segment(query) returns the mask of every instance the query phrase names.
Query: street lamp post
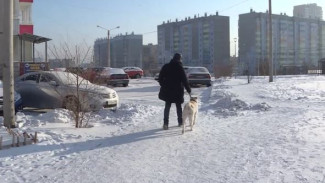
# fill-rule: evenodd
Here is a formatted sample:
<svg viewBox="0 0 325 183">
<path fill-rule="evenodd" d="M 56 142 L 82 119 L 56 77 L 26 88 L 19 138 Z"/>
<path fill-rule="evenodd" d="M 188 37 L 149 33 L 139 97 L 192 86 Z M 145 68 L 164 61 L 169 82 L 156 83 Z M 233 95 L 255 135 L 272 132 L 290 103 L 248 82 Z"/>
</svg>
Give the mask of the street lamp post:
<svg viewBox="0 0 325 183">
<path fill-rule="evenodd" d="M 102 27 L 98 25 L 97 26 L 97 27 L 102 29 L 107 30 L 107 37 L 108 35 L 107 40 L 107 67 L 110 67 L 111 66 L 110 61 L 110 37 L 109 39 L 110 35 L 110 31 L 116 29 L 120 28 L 120 26 L 114 27 L 116 28 L 109 29 Z"/>
<path fill-rule="evenodd" d="M 272 9 L 271 0 L 269 0 L 269 82 L 273 82 L 273 55 L 272 40 L 273 42 L 272 33 Z"/>
<path fill-rule="evenodd" d="M 234 56 L 236 57 L 236 46 L 237 38 L 234 38 L 235 48 L 235 52 Z"/>
</svg>

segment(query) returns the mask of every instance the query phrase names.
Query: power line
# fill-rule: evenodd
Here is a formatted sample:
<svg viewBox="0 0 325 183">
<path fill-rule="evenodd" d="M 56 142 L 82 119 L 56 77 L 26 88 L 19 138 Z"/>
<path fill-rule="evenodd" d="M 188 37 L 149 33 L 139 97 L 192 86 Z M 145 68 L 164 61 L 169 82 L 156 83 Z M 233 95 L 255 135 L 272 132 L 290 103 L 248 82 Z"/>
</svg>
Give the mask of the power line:
<svg viewBox="0 0 325 183">
<path fill-rule="evenodd" d="M 243 1 L 242 1 L 229 7 L 224 9 L 218 12 L 221 12 L 231 9 L 244 3 L 250 0 L 245 0 Z"/>
<path fill-rule="evenodd" d="M 142 35 L 146 34 L 150 34 L 158 32 L 156 31 L 150 31 L 152 32 L 148 32 L 142 33 Z"/>
</svg>

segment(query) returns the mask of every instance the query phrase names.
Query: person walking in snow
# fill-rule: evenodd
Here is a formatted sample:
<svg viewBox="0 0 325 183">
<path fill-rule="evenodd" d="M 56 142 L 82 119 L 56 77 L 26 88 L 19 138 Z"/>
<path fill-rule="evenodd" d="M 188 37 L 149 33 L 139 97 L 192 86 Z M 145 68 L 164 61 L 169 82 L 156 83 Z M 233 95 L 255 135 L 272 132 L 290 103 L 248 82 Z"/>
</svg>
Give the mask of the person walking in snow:
<svg viewBox="0 0 325 183">
<path fill-rule="evenodd" d="M 181 61 L 182 57 L 180 53 L 175 53 L 175 54 L 169 63 L 165 64 L 162 68 L 160 72 L 158 81 L 161 87 L 159 94 L 159 99 L 165 101 L 164 118 L 163 130 L 168 130 L 170 108 L 172 103 L 176 104 L 177 115 L 178 119 L 178 126 L 181 126 L 183 122 L 182 119 L 182 109 L 181 105 L 184 101 L 184 87 L 189 94 L 192 92 L 190 87 Z"/>
</svg>

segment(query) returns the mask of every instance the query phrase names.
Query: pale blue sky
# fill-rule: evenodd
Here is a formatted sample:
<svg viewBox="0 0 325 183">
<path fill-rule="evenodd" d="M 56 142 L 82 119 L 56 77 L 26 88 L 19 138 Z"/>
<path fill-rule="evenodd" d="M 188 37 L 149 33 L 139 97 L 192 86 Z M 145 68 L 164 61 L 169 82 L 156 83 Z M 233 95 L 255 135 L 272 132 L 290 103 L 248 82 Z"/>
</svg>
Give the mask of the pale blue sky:
<svg viewBox="0 0 325 183">
<path fill-rule="evenodd" d="M 120 25 L 120 29 L 112 30 L 111 35 L 130 33 L 140 34 L 147 33 L 143 35 L 143 43 L 146 44 L 150 43 L 157 44 L 157 33 L 149 33 L 147 32 L 157 31 L 157 25 L 160 25 L 164 21 L 170 20 L 175 21 L 175 19 L 181 20 L 188 16 L 193 17 L 198 14 L 202 16 L 206 13 L 209 15 L 214 14 L 218 11 L 219 15 L 230 16 L 230 31 L 231 55 L 234 55 L 234 37 L 237 37 L 238 27 L 238 14 L 248 13 L 251 8 L 258 12 L 265 12 L 268 8 L 268 0 L 34 0 L 33 7 L 33 12 L 34 34 L 51 38 L 50 44 L 68 43 L 73 45 L 84 44 L 92 47 L 96 38 L 106 37 L 107 33 L 105 30 L 95 27 L 99 25 L 110 29 Z M 325 10 L 325 0 L 272 0 L 273 13 L 277 14 L 284 13 L 292 17 L 293 6 L 303 4 L 316 3 Z"/>
</svg>

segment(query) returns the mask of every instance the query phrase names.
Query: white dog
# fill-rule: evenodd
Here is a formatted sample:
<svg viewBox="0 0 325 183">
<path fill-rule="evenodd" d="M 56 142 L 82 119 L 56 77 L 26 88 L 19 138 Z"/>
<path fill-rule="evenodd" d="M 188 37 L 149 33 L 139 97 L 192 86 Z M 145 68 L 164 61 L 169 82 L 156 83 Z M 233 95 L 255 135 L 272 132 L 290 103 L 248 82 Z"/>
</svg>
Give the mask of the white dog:
<svg viewBox="0 0 325 183">
<path fill-rule="evenodd" d="M 191 95 L 189 102 L 185 104 L 183 111 L 182 117 L 183 119 L 182 134 L 184 134 L 185 130 L 185 124 L 187 117 L 189 120 L 190 125 L 191 129 L 192 132 L 193 128 L 193 127 L 195 124 L 198 111 L 198 102 L 197 97 L 192 97 Z"/>
</svg>

